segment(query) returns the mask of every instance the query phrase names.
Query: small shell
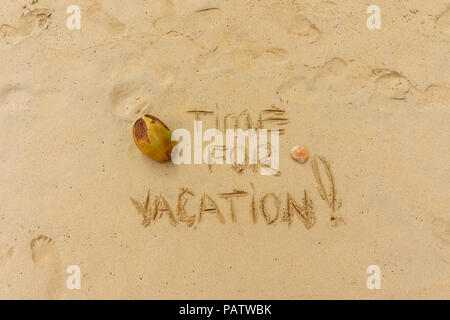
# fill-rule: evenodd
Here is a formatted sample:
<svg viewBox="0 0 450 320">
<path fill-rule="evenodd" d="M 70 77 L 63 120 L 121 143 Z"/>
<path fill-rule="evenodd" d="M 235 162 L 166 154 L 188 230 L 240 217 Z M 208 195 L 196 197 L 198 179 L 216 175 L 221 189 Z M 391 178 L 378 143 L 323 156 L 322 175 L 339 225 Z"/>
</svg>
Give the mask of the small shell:
<svg viewBox="0 0 450 320">
<path fill-rule="evenodd" d="M 297 161 L 303 164 L 304 163 L 307 161 L 308 157 L 308 152 L 307 148 L 301 145 L 297 145 L 292 148 L 290 153 L 292 158 Z"/>
<path fill-rule="evenodd" d="M 169 128 L 159 119 L 153 116 L 146 114 L 138 119 L 135 123 L 133 129 L 133 135 L 135 143 L 139 150 L 154 160 L 160 162 L 165 162 L 171 160 L 171 152 L 176 142 L 170 140 L 172 134 Z"/>
</svg>

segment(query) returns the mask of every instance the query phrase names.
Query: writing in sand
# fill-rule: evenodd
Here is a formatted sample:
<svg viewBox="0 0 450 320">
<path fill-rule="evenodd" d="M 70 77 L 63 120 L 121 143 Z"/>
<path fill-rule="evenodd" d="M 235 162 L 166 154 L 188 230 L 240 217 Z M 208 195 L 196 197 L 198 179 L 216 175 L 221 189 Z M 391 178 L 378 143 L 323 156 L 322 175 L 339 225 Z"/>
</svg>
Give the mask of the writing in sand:
<svg viewBox="0 0 450 320">
<path fill-rule="evenodd" d="M 244 213 L 239 212 L 239 218 L 236 209 L 237 201 L 247 201 L 249 205 L 249 215 L 254 224 L 260 221 L 269 225 L 279 221 L 285 222 L 290 226 L 294 219 L 299 219 L 308 230 L 316 223 L 316 215 L 309 192 L 305 189 L 300 196 L 294 196 L 288 191 L 283 198 L 273 193 L 267 193 L 257 197 L 254 186 L 252 182 L 248 191 L 235 189 L 230 192 L 214 193 L 197 193 L 188 188 L 181 187 L 177 197 L 176 203 L 170 203 L 162 193 L 153 198 L 149 190 L 144 201 L 139 201 L 130 197 L 132 203 L 142 219 L 142 225 L 149 226 L 166 217 L 172 226 L 184 225 L 188 227 L 196 226 L 206 220 L 206 216 L 214 216 L 221 224 L 229 221 L 236 223 Z M 331 225 L 336 226 L 344 223 L 343 217 L 338 216 L 337 211 L 341 205 L 341 201 L 337 199 L 335 183 L 329 162 L 324 157 L 315 155 L 311 162 L 311 166 L 317 186 L 318 193 L 329 209 Z M 226 210 L 218 205 L 216 198 L 222 198 L 227 200 L 229 206 Z M 195 202 L 198 210 L 187 210 L 188 202 Z"/>
</svg>

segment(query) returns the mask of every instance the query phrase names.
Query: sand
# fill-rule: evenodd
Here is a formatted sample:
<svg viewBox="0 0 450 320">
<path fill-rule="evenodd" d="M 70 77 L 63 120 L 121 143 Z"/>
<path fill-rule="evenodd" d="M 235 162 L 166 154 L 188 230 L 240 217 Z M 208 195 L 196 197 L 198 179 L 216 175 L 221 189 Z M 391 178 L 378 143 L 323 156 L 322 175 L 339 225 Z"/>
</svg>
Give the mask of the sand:
<svg viewBox="0 0 450 320">
<path fill-rule="evenodd" d="M 450 298 L 450 108 L 450 8 L 447 0 L 375 1 L 381 9 L 382 25 L 378 31 L 366 27 L 368 1 L 259 1 L 171 0 L 133 1 L 2 0 L 0 11 L 0 289 L 1 299 L 177 299 L 337 299 Z M 222 128 L 237 115 L 255 125 L 267 109 L 276 110 L 288 120 L 264 123 L 267 127 L 284 129 L 280 139 L 280 174 L 265 177 L 252 167 L 160 164 L 143 155 L 133 143 L 132 123 L 146 112 L 160 118 L 171 128 L 192 129 L 196 110 L 209 111 L 198 115 L 206 128 Z M 66 8 L 74 3 L 81 8 L 81 30 L 68 30 Z M 288 152 L 295 144 L 305 145 L 311 154 L 305 165 L 292 160 Z M 368 289 L 366 269 L 373 264 L 380 268 L 381 289 Z M 79 266 L 81 289 L 67 288 L 68 266 Z M 295 204 L 307 217 L 295 213 Z"/>
</svg>

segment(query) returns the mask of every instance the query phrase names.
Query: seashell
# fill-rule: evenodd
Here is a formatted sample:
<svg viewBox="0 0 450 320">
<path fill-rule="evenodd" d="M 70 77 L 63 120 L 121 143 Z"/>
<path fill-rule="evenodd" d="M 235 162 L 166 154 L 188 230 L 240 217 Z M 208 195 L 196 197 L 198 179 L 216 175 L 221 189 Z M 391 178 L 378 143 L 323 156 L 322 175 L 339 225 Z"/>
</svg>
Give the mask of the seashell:
<svg viewBox="0 0 450 320">
<path fill-rule="evenodd" d="M 308 152 L 307 148 L 302 145 L 297 145 L 293 147 L 290 152 L 292 158 L 297 161 L 301 163 L 305 163 L 307 161 L 308 157 Z"/>
<path fill-rule="evenodd" d="M 162 163 L 171 160 L 171 154 L 172 148 L 176 145 L 176 141 L 171 141 L 171 137 L 172 133 L 168 127 L 159 119 L 151 115 L 146 114 L 138 119 L 133 126 L 133 135 L 135 143 L 139 150 L 154 160 Z"/>
</svg>

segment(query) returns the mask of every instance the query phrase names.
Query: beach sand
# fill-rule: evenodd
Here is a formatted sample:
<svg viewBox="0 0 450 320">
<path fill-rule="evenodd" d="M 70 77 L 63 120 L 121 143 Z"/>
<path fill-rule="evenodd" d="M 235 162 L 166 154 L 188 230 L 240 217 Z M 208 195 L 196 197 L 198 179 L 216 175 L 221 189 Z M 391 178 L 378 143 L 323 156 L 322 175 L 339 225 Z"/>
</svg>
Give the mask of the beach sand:
<svg viewBox="0 0 450 320">
<path fill-rule="evenodd" d="M 139 1 L 1 0 L 0 19 L 0 299 L 315 299 L 339 299 L 450 298 L 450 63 L 450 7 L 447 0 L 375 1 L 381 10 L 381 29 L 369 30 L 367 25 L 369 1 L 273 1 L 163 0 Z M 131 127 L 142 114 L 155 115 L 172 129 L 185 128 L 192 131 L 195 118 L 202 119 L 204 128 L 224 128 L 237 118 L 254 127 L 263 118 L 266 128 L 281 128 L 279 175 L 260 175 L 258 168 L 223 165 L 188 165 L 160 164 L 143 155 L 134 144 Z M 70 30 L 66 25 L 70 4 L 81 8 L 81 30 Z M 307 146 L 310 156 L 305 164 L 296 163 L 288 153 L 295 144 Z M 379 266 L 381 289 L 368 289 L 368 266 Z M 79 266 L 81 288 L 69 290 L 67 267 Z M 308 223 L 288 205 L 289 196 L 295 205 L 305 207 L 314 219 Z M 275 116 L 285 120 L 270 121 Z"/>
</svg>

